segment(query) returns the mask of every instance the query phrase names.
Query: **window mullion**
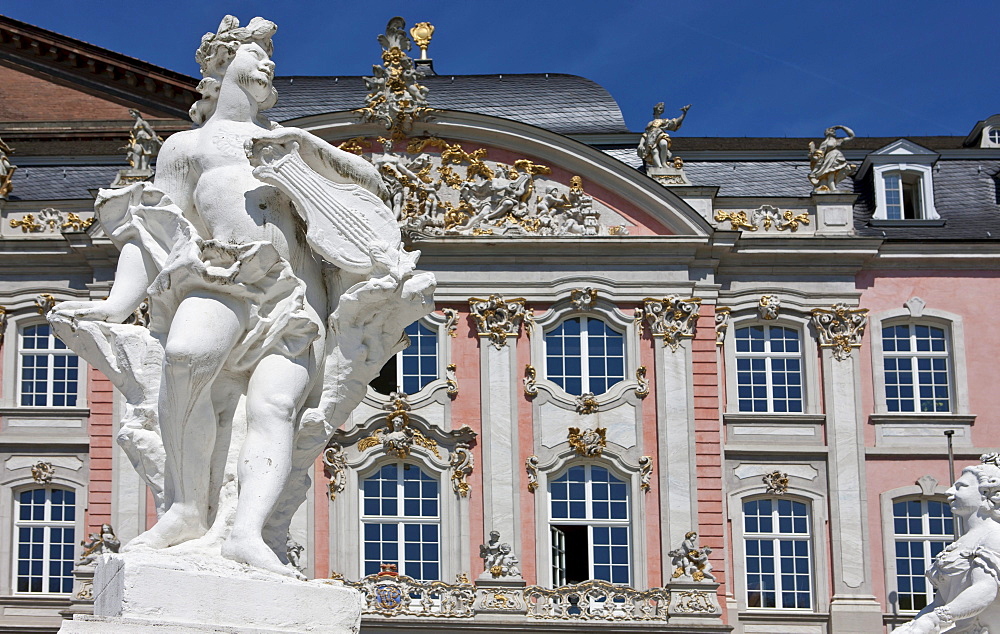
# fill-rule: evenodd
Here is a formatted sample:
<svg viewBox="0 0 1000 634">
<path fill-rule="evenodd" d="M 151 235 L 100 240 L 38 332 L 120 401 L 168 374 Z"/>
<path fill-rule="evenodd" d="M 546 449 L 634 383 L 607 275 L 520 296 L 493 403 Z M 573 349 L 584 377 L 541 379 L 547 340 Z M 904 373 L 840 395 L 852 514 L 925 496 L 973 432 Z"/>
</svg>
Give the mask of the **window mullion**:
<svg viewBox="0 0 1000 634">
<path fill-rule="evenodd" d="M 590 384 L 589 366 L 590 348 L 588 332 L 589 319 L 585 317 L 581 317 L 580 345 L 581 365 L 581 386 L 584 393 L 593 391 Z"/>
</svg>

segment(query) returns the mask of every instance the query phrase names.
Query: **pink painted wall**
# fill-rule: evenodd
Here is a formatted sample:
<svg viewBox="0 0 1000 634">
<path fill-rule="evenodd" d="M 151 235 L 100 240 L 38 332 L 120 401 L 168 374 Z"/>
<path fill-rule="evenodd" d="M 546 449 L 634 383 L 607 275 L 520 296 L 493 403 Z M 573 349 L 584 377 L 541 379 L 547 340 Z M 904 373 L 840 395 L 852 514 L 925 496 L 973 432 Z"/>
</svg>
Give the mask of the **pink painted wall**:
<svg viewBox="0 0 1000 634">
<path fill-rule="evenodd" d="M 87 400 L 91 413 L 88 423 L 88 431 L 90 438 L 89 467 L 89 484 L 86 517 L 87 532 L 99 532 L 102 523 L 111 523 L 112 499 L 112 478 L 113 434 L 113 410 L 114 386 L 100 371 L 88 366 Z"/>
</svg>

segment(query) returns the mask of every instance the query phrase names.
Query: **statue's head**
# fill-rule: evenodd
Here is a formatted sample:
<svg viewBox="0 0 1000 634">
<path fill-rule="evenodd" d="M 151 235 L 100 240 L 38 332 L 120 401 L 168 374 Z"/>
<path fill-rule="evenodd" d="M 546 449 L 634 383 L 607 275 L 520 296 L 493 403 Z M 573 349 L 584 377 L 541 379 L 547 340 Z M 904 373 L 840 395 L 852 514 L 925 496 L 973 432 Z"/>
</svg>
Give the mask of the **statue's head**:
<svg viewBox="0 0 1000 634">
<path fill-rule="evenodd" d="M 1000 522 L 1000 454 L 995 452 L 981 456 L 981 464 L 964 468 L 960 477 L 947 492 L 948 500 L 954 514 L 964 518 L 978 513 L 983 517 Z"/>
<path fill-rule="evenodd" d="M 205 33 L 195 56 L 204 77 L 197 87 L 203 98 L 192 106 L 190 114 L 195 123 L 202 123 L 209 118 L 214 111 L 222 81 L 229 72 L 237 73 L 237 79 L 259 103 L 259 110 L 266 110 L 277 102 L 277 94 L 272 85 L 274 65 L 270 60 L 273 49 L 272 38 L 277 29 L 277 24 L 259 17 L 254 18 L 243 28 L 236 17 L 227 14 L 223 19 L 216 33 Z"/>
<path fill-rule="evenodd" d="M 659 102 L 654 106 L 653 113 L 654 118 L 659 118 L 663 113 L 665 109 L 665 105 L 664 102 Z"/>
<path fill-rule="evenodd" d="M 827 137 L 836 136 L 836 132 L 837 128 L 835 127 L 830 127 L 825 130 L 824 135 Z"/>
</svg>

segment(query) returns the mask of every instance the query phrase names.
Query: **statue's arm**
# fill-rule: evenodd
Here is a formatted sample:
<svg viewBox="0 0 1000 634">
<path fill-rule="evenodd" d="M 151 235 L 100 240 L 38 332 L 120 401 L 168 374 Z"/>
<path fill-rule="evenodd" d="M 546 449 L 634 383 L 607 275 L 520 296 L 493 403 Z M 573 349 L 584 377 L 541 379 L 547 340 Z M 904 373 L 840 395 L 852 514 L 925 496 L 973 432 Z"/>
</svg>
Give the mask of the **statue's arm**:
<svg viewBox="0 0 1000 634">
<path fill-rule="evenodd" d="M 915 631 L 943 631 L 949 624 L 942 613 L 948 616 L 952 621 L 959 621 L 974 617 L 990 606 L 997 598 L 1000 587 L 996 577 L 979 567 L 973 567 L 970 572 L 969 578 L 971 582 L 952 600 L 943 605 L 937 597 L 930 605 L 924 608 L 912 622 Z M 922 628 L 926 624 L 927 628 Z"/>
</svg>

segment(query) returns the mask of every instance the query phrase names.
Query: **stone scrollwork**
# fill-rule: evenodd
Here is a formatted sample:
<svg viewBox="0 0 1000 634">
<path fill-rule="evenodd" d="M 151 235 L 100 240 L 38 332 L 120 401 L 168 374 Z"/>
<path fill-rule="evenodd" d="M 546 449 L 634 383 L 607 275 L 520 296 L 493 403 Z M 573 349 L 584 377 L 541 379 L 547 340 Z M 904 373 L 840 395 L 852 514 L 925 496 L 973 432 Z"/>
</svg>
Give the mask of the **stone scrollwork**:
<svg viewBox="0 0 1000 634">
<path fill-rule="evenodd" d="M 36 296 L 34 301 L 35 301 L 37 312 L 42 315 L 46 315 L 55 305 L 57 301 L 54 296 L 48 293 L 43 293 Z"/>
<path fill-rule="evenodd" d="M 777 295 L 769 294 L 765 294 L 760 297 L 758 304 L 758 313 L 760 318 L 764 320 L 773 320 L 778 318 L 781 303 L 780 299 Z"/>
<path fill-rule="evenodd" d="M 796 213 L 791 210 L 782 210 L 770 205 L 763 205 L 758 208 L 749 212 L 745 210 L 728 210 L 716 209 L 713 218 L 717 223 L 730 222 L 730 230 L 744 230 L 753 232 L 762 229 L 766 231 L 772 230 L 796 232 L 800 225 L 810 225 L 809 213 L 805 212 Z"/>
<path fill-rule="evenodd" d="M 345 453 L 343 448 L 339 443 L 331 442 L 324 451 L 323 456 L 323 461 L 327 477 L 331 480 L 328 485 L 328 492 L 330 500 L 335 500 L 337 495 L 345 490 L 346 484 L 347 466 Z"/>
<path fill-rule="evenodd" d="M 584 415 L 592 414 L 597 412 L 599 408 L 599 403 L 592 392 L 586 392 L 576 397 L 576 409 L 577 413 Z"/>
<path fill-rule="evenodd" d="M 678 349 L 682 339 L 694 337 L 698 318 L 698 312 L 702 300 L 698 298 L 692 298 L 686 299 L 671 295 L 662 299 L 648 298 L 643 300 L 642 313 L 650 328 L 652 336 L 661 339 L 664 346 L 670 346 L 674 352 Z"/>
<path fill-rule="evenodd" d="M 452 397 L 457 396 L 459 392 L 457 376 L 457 365 L 453 363 L 446 365 L 446 376 L 447 394 Z"/>
<path fill-rule="evenodd" d="M 724 344 L 726 334 L 731 318 L 731 309 L 727 307 L 716 307 L 715 320 L 716 344 L 720 346 Z"/>
<path fill-rule="evenodd" d="M 399 17 L 393 17 L 388 23 L 384 34 L 377 37 L 383 49 L 381 57 L 383 64 L 373 66 L 373 77 L 364 78 L 368 92 L 365 106 L 357 111 L 364 122 L 377 122 L 392 132 L 394 136 L 403 136 L 411 129 L 414 122 L 427 119 L 432 110 L 427 104 L 428 88 L 418 83 L 419 75 L 412 60 L 406 53 L 413 47 L 405 29 L 405 21 Z"/>
<path fill-rule="evenodd" d="M 570 300 L 572 305 L 578 310 L 587 310 L 592 309 L 597 298 L 598 291 L 590 286 L 582 289 L 573 289 L 570 294 Z"/>
<path fill-rule="evenodd" d="M 539 460 L 537 456 L 533 455 L 526 458 L 525 465 L 528 480 L 527 487 L 530 492 L 534 492 L 539 486 L 538 480 Z"/>
<path fill-rule="evenodd" d="M 671 609 L 671 613 L 682 614 L 713 614 L 718 611 L 713 600 L 708 592 L 692 591 L 685 591 L 676 593 Z"/>
<path fill-rule="evenodd" d="M 410 616 L 448 618 L 470 617 L 474 615 L 472 607 L 475 599 L 475 589 L 471 584 L 465 583 L 450 584 L 440 581 L 421 581 L 397 573 L 395 564 L 383 564 L 380 572 L 363 578 L 357 581 L 344 581 L 344 585 L 360 590 L 364 600 L 363 614 L 376 614 L 387 617 L 405 617 Z"/>
<path fill-rule="evenodd" d="M 527 310 L 524 298 L 515 298 L 508 300 L 499 295 L 494 294 L 485 299 L 473 297 L 469 301 L 471 313 L 477 327 L 477 333 L 480 338 L 488 338 L 495 348 L 500 349 L 505 346 L 508 337 L 517 337 L 521 323 L 524 319 Z"/>
<path fill-rule="evenodd" d="M 639 466 L 640 484 L 641 491 L 647 492 L 651 489 L 651 480 L 653 465 L 652 458 L 649 456 L 641 456 L 638 462 Z"/>
<path fill-rule="evenodd" d="M 462 497 L 468 497 L 470 490 L 470 485 L 466 482 L 466 477 L 471 474 L 474 466 L 474 460 L 473 455 L 468 444 L 460 442 L 455 447 L 450 456 L 449 465 L 452 470 L 452 474 L 450 477 L 454 491 Z"/>
<path fill-rule="evenodd" d="M 445 329 L 449 337 L 457 337 L 457 326 L 459 315 L 457 310 L 450 308 L 443 308 L 442 312 L 445 318 Z"/>
<path fill-rule="evenodd" d="M 55 474 L 55 468 L 50 462 L 40 461 L 31 467 L 31 473 L 34 481 L 39 484 L 50 484 Z"/>
<path fill-rule="evenodd" d="M 650 388 L 649 383 L 646 377 L 647 371 L 646 366 L 639 366 L 636 370 L 635 376 L 637 384 L 635 394 L 640 398 L 644 398 L 648 396 L 650 392 Z"/>
<path fill-rule="evenodd" d="M 669 618 L 667 608 L 669 601 L 668 591 L 663 588 L 653 588 L 643 591 L 601 580 L 591 580 L 580 583 L 552 588 L 529 586 L 524 589 L 524 598 L 527 605 L 528 617 L 532 619 L 546 619 L 570 621 L 665 621 Z"/>
<path fill-rule="evenodd" d="M 766 493 L 776 495 L 783 495 L 788 492 L 789 484 L 789 478 L 788 474 L 778 470 L 766 474 L 761 478 L 766 488 Z"/>
<path fill-rule="evenodd" d="M 843 303 L 837 303 L 830 309 L 812 309 L 812 322 L 817 331 L 821 347 L 833 348 L 833 357 L 839 361 L 849 359 L 853 348 L 859 348 L 868 322 L 868 309 L 852 308 Z"/>
<path fill-rule="evenodd" d="M 525 396 L 530 397 L 538 396 L 537 381 L 536 383 L 537 375 L 537 370 L 530 364 L 525 366 L 525 371 L 523 379 L 523 387 Z"/>
<path fill-rule="evenodd" d="M 606 428 L 586 429 L 581 431 L 581 429 L 576 427 L 569 427 L 567 436 L 569 444 L 575 450 L 578 455 L 588 457 L 599 457 L 607 445 L 606 438 Z"/>
</svg>

